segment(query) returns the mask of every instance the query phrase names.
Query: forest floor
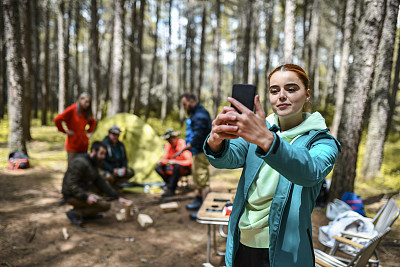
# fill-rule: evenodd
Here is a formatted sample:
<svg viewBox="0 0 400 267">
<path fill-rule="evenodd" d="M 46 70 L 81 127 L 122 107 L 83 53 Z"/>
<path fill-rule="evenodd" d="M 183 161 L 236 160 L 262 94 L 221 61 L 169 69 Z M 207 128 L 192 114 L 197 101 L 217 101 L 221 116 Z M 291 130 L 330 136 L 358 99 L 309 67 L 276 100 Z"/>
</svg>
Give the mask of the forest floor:
<svg viewBox="0 0 400 267">
<path fill-rule="evenodd" d="M 184 206 L 193 200 L 187 199 L 179 201 L 179 209 L 165 214 L 160 208 L 160 194 L 123 193 L 124 197 L 132 200 L 138 210 L 131 221 L 118 222 L 115 216 L 122 208 L 117 202 L 112 202 L 112 209 L 105 214 L 103 219 L 89 221 L 86 226 L 86 231 L 72 226 L 64 213 L 71 208 L 67 205 L 59 206 L 61 184 L 66 165 L 65 160 L 66 155 L 61 141 L 56 144 L 41 140 L 40 136 L 34 136 L 35 141 L 28 143 L 34 168 L 22 171 L 12 171 L 0 168 L 0 266 L 117 266 L 173 266 L 177 267 L 200 266 L 206 261 L 207 226 L 189 219 L 189 213 Z M 400 220 L 398 220 L 389 234 L 383 241 L 380 247 L 381 267 L 399 266 L 400 258 Z M 211 169 L 211 186 L 213 191 L 226 192 L 230 189 L 235 188 L 240 172 L 239 170 L 231 171 Z M 314 247 L 323 248 L 318 241 L 318 227 L 329 223 L 323 210 L 315 210 L 312 215 Z M 149 215 L 155 223 L 143 229 L 136 220 L 137 212 Z M 379 201 L 365 206 L 368 216 L 372 218 L 384 202 Z M 211 251 L 211 264 L 215 266 L 224 266 L 224 259 Z M 219 250 L 224 250 L 224 239 L 218 235 L 217 239 Z M 65 239 L 62 232 L 65 227 L 70 237 Z M 6 144 L 0 141 L 0 149 L 6 149 Z M 181 196 L 192 196 L 194 192 L 188 192 Z"/>
</svg>

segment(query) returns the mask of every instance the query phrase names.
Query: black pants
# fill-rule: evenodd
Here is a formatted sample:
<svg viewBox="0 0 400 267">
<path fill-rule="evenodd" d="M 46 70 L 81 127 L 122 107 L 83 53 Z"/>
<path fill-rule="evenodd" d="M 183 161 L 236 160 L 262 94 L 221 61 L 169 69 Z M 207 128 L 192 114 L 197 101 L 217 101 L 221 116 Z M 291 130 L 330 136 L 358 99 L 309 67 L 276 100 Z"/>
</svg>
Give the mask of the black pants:
<svg viewBox="0 0 400 267">
<path fill-rule="evenodd" d="M 269 249 L 267 248 L 254 248 L 248 247 L 240 243 L 239 246 L 234 262 L 234 267 L 270 267 L 269 256 Z"/>
<path fill-rule="evenodd" d="M 177 186 L 177 184 L 181 176 L 190 174 L 191 171 L 189 167 L 176 164 L 172 166 L 171 165 L 165 166 L 157 166 L 155 169 L 157 173 L 161 176 L 167 185 L 168 189 L 169 189 L 173 192 L 174 192 Z"/>
</svg>

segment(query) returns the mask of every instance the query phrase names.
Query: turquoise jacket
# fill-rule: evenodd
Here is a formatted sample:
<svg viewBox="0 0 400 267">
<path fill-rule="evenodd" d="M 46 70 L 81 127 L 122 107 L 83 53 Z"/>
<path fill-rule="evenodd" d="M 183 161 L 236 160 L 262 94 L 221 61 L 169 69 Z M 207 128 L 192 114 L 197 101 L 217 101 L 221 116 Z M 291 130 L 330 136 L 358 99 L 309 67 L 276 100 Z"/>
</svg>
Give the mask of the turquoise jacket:
<svg viewBox="0 0 400 267">
<path fill-rule="evenodd" d="M 239 220 L 244 210 L 249 189 L 257 175 L 264 161 L 281 174 L 272 202 L 269 218 L 270 245 L 269 250 L 271 267 L 300 267 L 315 266 L 312 239 L 312 233 L 311 214 L 324 179 L 332 169 L 341 146 L 336 139 L 328 133 L 329 129 L 319 130 L 312 130 L 298 137 L 291 145 L 275 134 L 279 129 L 276 125 L 270 126 L 267 121 L 268 126 L 274 134 L 274 140 L 269 151 L 265 153 L 261 148 L 240 138 L 231 140 L 224 140 L 222 150 L 216 154 L 211 152 L 206 142 L 204 144 L 204 151 L 209 161 L 214 167 L 229 169 L 243 168 L 233 205 L 232 213 L 230 217 L 225 257 L 226 267 L 234 266 L 233 265 L 240 238 L 240 231 L 238 225 Z"/>
</svg>

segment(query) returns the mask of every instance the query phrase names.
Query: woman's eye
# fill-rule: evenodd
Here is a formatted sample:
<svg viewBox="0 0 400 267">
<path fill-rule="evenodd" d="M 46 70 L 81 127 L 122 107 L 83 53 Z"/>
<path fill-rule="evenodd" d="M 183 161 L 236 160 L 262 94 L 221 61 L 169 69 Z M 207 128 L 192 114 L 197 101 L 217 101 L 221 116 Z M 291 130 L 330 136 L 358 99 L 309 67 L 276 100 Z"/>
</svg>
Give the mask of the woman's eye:
<svg viewBox="0 0 400 267">
<path fill-rule="evenodd" d="M 276 89 L 270 89 L 270 94 L 277 94 L 279 91 Z"/>
<path fill-rule="evenodd" d="M 296 88 L 291 87 L 286 90 L 289 92 L 295 92 L 296 90 Z"/>
</svg>

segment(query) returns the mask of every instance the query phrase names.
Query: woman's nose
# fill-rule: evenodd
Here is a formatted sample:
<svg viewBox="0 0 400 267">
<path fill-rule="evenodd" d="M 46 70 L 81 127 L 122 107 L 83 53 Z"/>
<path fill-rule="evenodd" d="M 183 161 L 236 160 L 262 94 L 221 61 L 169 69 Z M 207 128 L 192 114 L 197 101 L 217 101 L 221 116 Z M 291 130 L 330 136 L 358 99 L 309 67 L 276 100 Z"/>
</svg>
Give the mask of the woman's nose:
<svg viewBox="0 0 400 267">
<path fill-rule="evenodd" d="M 287 96 L 286 98 L 285 90 L 280 90 L 279 95 L 279 99 L 284 100 L 286 100 Z"/>
</svg>

